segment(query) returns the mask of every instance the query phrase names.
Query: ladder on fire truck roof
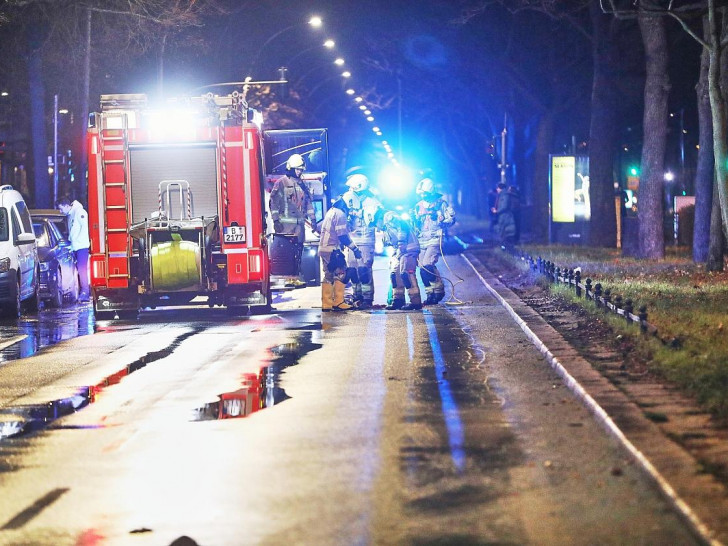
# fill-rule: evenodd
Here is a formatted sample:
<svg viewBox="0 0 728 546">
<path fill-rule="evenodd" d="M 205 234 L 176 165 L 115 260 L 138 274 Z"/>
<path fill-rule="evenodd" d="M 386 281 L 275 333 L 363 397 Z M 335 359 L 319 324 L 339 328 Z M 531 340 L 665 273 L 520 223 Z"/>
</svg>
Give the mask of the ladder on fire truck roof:
<svg viewBox="0 0 728 546">
<path fill-rule="evenodd" d="M 129 261 L 131 241 L 128 228 L 129 224 L 128 195 L 129 195 L 128 178 L 128 121 L 127 114 L 123 112 L 104 112 L 99 132 L 103 174 L 103 195 L 104 233 L 109 287 L 127 287 L 129 276 Z M 108 123 L 113 117 L 121 123 Z M 120 128 L 108 129 L 109 125 Z"/>
</svg>

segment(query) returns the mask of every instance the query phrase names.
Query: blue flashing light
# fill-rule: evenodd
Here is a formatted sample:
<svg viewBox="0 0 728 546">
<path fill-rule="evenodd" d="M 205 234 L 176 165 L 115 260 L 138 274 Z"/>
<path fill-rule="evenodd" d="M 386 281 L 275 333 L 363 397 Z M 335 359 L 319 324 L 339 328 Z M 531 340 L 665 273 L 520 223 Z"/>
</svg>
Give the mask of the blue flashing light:
<svg viewBox="0 0 728 546">
<path fill-rule="evenodd" d="M 410 170 L 400 165 L 388 165 L 382 169 L 379 175 L 378 186 L 381 193 L 384 197 L 396 199 L 406 197 L 414 192 L 415 184 L 414 173 Z"/>
</svg>

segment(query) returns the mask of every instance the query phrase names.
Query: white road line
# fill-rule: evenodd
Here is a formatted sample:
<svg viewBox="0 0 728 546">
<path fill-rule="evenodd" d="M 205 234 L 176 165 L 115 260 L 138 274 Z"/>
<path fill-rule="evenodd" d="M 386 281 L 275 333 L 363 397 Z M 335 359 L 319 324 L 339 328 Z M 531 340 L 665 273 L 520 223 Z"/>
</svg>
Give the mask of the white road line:
<svg viewBox="0 0 728 546">
<path fill-rule="evenodd" d="M 608 414 L 569 373 L 537 335 L 530 328 L 505 299 L 485 280 L 476 267 L 473 262 L 484 268 L 477 258 L 473 257 L 471 261 L 464 253 L 462 257 L 473 270 L 485 287 L 507 311 L 540 352 L 544 355 L 551 366 L 560 376 L 570 390 L 586 407 L 597 419 L 608 432 L 612 435 L 654 481 L 676 510 L 686 519 L 703 541 L 710 545 L 721 546 L 721 542 L 714 538 L 714 534 L 702 521 L 699 517 L 677 493 L 657 469 L 647 458 L 625 435 Z"/>
<path fill-rule="evenodd" d="M 1 342 L 0 343 L 0 350 L 2 350 L 18 342 L 23 340 L 29 336 L 26 334 L 22 335 L 15 336 L 5 341 Z"/>
</svg>

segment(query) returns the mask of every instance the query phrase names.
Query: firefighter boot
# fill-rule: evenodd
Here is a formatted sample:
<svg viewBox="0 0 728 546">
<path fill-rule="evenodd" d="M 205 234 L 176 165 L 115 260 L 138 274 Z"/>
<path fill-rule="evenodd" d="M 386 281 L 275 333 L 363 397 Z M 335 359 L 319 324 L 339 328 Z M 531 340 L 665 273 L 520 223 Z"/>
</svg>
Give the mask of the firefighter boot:
<svg viewBox="0 0 728 546">
<path fill-rule="evenodd" d="M 345 302 L 345 283 L 335 279 L 333 286 L 333 295 L 332 310 L 337 311 L 344 311 L 352 309 L 354 307 Z"/>
<path fill-rule="evenodd" d="M 428 293 L 427 291 L 427 296 L 426 300 L 422 303 L 423 306 L 434 305 L 438 303 L 437 297 L 435 293 L 431 291 L 429 291 Z"/>
<path fill-rule="evenodd" d="M 322 291 L 322 311 L 328 312 L 332 310 L 333 302 L 333 285 L 325 281 L 321 283 Z"/>
<path fill-rule="evenodd" d="M 417 310 L 422 310 L 421 298 L 418 292 L 414 294 L 410 293 L 410 302 L 400 308 L 404 311 Z"/>
<path fill-rule="evenodd" d="M 397 310 L 402 309 L 406 301 L 402 298 L 394 298 L 390 304 L 386 306 L 386 310 Z"/>
</svg>

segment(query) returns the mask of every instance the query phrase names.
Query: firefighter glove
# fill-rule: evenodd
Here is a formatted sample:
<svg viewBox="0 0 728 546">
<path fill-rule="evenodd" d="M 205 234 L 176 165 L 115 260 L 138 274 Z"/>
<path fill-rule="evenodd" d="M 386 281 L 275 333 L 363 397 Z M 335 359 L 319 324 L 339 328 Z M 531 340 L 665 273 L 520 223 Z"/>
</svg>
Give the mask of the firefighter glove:
<svg viewBox="0 0 728 546">
<path fill-rule="evenodd" d="M 357 247 L 351 250 L 353 250 L 353 253 L 356 259 L 358 260 L 362 258 L 362 254 L 361 250 Z"/>
</svg>

